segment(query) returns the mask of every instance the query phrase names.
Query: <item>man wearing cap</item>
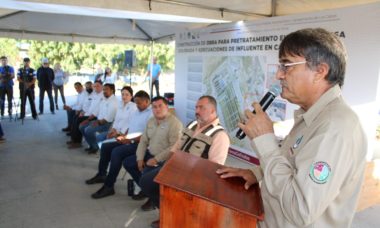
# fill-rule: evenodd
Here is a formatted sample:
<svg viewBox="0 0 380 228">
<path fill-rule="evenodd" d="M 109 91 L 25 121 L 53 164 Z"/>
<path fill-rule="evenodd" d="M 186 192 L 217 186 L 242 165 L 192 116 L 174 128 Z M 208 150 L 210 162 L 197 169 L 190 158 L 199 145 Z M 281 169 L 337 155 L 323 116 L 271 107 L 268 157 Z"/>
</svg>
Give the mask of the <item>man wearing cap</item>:
<svg viewBox="0 0 380 228">
<path fill-rule="evenodd" d="M 26 98 L 28 97 L 30 105 L 30 108 L 32 112 L 32 116 L 35 120 L 37 118 L 37 114 L 34 101 L 34 87 L 36 79 L 35 69 L 31 68 L 30 67 L 30 59 L 28 58 L 24 58 L 23 63 L 24 61 L 24 66 L 18 70 L 17 79 L 19 81 L 19 85 L 21 102 L 21 110 L 20 119 L 23 119 L 25 116 L 25 108 Z"/>
<path fill-rule="evenodd" d="M 52 93 L 52 83 L 54 79 L 54 71 L 49 66 L 49 62 L 47 58 L 43 58 L 42 61 L 42 66 L 38 68 L 37 73 L 38 85 L 40 89 L 40 96 L 39 107 L 40 115 L 43 114 L 44 110 L 43 104 L 44 102 L 44 96 L 45 90 L 47 93 L 49 98 L 50 106 L 50 110 L 53 115 L 54 113 L 54 105 Z"/>
</svg>

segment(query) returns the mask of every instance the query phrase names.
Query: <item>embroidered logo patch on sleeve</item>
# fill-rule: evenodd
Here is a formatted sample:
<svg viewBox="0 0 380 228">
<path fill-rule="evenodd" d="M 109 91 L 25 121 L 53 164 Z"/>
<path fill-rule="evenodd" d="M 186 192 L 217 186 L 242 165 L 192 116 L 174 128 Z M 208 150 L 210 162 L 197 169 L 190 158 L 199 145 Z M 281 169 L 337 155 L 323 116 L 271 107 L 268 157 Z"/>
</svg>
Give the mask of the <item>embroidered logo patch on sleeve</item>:
<svg viewBox="0 0 380 228">
<path fill-rule="evenodd" d="M 316 162 L 311 165 L 309 175 L 310 177 L 315 183 L 322 184 L 326 183 L 329 177 L 331 172 L 331 168 L 330 167 L 327 163 L 322 161 L 317 161 L 319 162 Z"/>
</svg>

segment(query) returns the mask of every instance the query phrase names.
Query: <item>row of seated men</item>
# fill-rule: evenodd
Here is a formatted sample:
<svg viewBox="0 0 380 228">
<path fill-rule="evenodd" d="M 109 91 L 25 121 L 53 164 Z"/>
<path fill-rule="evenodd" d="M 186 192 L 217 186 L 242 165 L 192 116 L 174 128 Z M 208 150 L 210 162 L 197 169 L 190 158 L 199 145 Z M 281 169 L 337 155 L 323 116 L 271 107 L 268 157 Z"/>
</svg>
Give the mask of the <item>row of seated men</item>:
<svg viewBox="0 0 380 228">
<path fill-rule="evenodd" d="M 187 152 L 220 164 L 224 164 L 226 159 L 230 142 L 228 135 L 219 122 L 217 115 L 217 107 L 216 100 L 211 96 L 201 96 L 197 102 L 195 109 L 195 120 L 191 122 L 185 127 L 176 116 L 170 113 L 167 99 L 159 96 L 151 99 L 145 91 L 139 91 L 134 95 L 132 88 L 128 86 L 123 87 L 121 91 L 122 100 L 119 105 L 115 93 L 115 85 L 87 82 L 84 90 L 80 83 L 75 83 L 75 88 L 78 93 L 77 102 L 72 106 L 65 107 L 68 117 L 68 127 L 62 130 L 69 131 L 71 139 L 68 143 L 68 148 L 76 148 L 81 147 L 82 135 L 89 146 L 86 150 L 90 153 L 95 153 L 99 150 L 98 143 L 102 141 L 98 169 L 94 177 L 86 180 L 86 184 L 104 184 L 91 196 L 95 199 L 103 198 L 115 194 L 114 186 L 120 171 L 123 166 L 142 190 L 137 194 L 131 197 L 135 200 L 149 199 L 140 207 L 145 211 L 152 210 L 159 207 L 159 186 L 154 179 L 171 155 L 177 152 Z M 159 220 L 152 222 L 152 227 L 158 227 Z"/>
</svg>

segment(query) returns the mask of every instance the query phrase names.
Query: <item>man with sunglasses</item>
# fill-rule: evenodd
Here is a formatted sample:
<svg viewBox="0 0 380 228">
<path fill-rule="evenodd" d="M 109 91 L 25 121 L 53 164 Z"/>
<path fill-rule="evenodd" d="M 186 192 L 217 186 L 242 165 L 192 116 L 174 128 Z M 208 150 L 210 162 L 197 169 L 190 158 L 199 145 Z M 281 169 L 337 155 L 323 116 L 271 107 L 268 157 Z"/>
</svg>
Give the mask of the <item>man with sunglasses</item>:
<svg viewBox="0 0 380 228">
<path fill-rule="evenodd" d="M 251 140 L 251 146 L 258 155 L 261 164 L 249 170 L 228 167 L 217 170 L 222 179 L 237 176 L 245 179 L 246 190 L 253 184 L 261 182 L 261 190 L 264 208 L 265 218 L 261 223 L 259 227 L 350 227 L 355 211 L 363 179 L 366 161 L 367 141 L 358 118 L 351 108 L 346 104 L 341 94 L 341 88 L 344 82 L 346 63 L 346 50 L 337 36 L 323 29 L 304 29 L 288 34 L 280 45 L 279 54 L 280 63 L 276 77 L 281 82 L 282 90 L 281 97 L 301 107 L 294 113 L 294 125 L 288 136 L 281 142 L 274 136 L 273 123 L 257 102 L 253 104 L 256 114 L 246 111 L 247 121 L 239 126 Z"/>
</svg>

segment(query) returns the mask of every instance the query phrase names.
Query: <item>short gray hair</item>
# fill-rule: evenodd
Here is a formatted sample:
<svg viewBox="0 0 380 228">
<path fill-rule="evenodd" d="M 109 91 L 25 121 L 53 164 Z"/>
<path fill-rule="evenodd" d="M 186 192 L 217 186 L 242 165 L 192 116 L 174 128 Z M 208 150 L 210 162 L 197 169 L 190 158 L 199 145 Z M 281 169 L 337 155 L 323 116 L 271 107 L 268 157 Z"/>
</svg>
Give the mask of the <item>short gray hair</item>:
<svg viewBox="0 0 380 228">
<path fill-rule="evenodd" d="M 204 95 L 202 96 L 197 100 L 206 99 L 207 99 L 209 103 L 213 106 L 214 106 L 215 110 L 217 110 L 217 104 L 216 99 L 212 96 L 208 95 Z"/>
</svg>

